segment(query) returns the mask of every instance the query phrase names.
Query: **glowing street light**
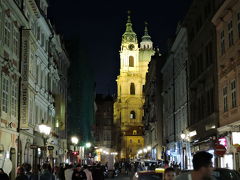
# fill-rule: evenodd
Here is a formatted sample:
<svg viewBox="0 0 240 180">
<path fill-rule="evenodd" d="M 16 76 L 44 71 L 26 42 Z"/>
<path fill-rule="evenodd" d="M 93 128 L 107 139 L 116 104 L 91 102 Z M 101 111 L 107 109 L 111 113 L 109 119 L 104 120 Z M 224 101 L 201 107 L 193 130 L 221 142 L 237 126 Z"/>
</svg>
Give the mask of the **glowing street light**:
<svg viewBox="0 0 240 180">
<path fill-rule="evenodd" d="M 86 144 L 86 148 L 90 148 L 91 147 L 91 143 L 89 142 L 87 143 Z"/>
<path fill-rule="evenodd" d="M 44 124 L 40 124 L 39 126 L 39 130 L 41 134 L 43 134 L 47 136 L 49 135 L 51 131 L 51 127 L 48 126 Z"/>
<path fill-rule="evenodd" d="M 79 141 L 77 137 L 76 136 L 72 136 L 74 137 L 71 137 L 71 141 L 74 145 L 78 144 L 78 140 Z"/>
<path fill-rule="evenodd" d="M 149 152 L 151 150 L 151 146 L 148 146 L 147 149 Z"/>
</svg>

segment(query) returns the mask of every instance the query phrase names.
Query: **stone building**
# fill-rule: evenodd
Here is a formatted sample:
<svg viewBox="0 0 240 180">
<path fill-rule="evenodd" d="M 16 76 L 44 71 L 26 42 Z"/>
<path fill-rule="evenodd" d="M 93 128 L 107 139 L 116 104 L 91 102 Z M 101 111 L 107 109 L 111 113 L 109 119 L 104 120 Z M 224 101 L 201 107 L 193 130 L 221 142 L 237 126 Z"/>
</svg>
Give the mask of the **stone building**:
<svg viewBox="0 0 240 180">
<path fill-rule="evenodd" d="M 218 118 L 218 95 L 217 72 L 216 40 L 216 35 L 215 28 L 211 21 L 212 18 L 222 1 L 218 0 L 208 0 L 200 1 L 194 0 L 191 5 L 183 23 L 187 30 L 188 42 L 188 70 L 189 68 L 188 77 L 189 107 L 189 122 L 188 127 L 185 131 L 185 136 L 191 143 L 191 152 L 194 153 L 200 150 L 205 150 L 213 154 L 215 161 L 216 157 L 214 154 L 214 145 L 217 134 Z"/>
<path fill-rule="evenodd" d="M 101 148 L 105 148 L 109 149 L 113 148 L 113 142 L 112 137 L 114 137 L 113 120 L 113 99 L 110 95 L 106 96 L 105 96 L 102 94 L 97 94 L 95 100 L 97 108 L 96 114 L 96 118 L 95 126 L 96 126 L 94 135 L 95 139 L 95 143 L 97 147 Z"/>
<path fill-rule="evenodd" d="M 1 86 L 0 90 L 1 94 L 1 120 L 0 137 L 6 139 L 0 141 L 2 158 L 9 159 L 13 167 L 12 171 L 11 178 L 15 178 L 15 167 L 25 162 L 32 164 L 34 168 L 45 160 L 49 160 L 52 164 L 59 163 L 60 157 L 65 152 L 62 141 L 58 139 L 59 135 L 59 131 L 65 131 L 64 123 L 65 119 L 66 97 L 67 69 L 69 65 L 68 58 L 65 51 L 59 36 L 55 32 L 47 18 L 47 10 L 48 4 L 46 0 L 24 0 L 16 1 L 11 0 L 7 1 L 0 1 L 0 27 L 1 43 L 0 53 L 2 58 L 0 68 Z M 38 126 L 43 123 L 49 126 L 52 130 L 50 135 L 46 137 L 46 145 Z M 63 93 L 63 101 L 59 102 L 57 94 Z M 47 150 L 46 146 L 52 146 L 54 150 Z M 61 109 L 55 106 L 61 103 Z M 61 126 L 61 130 L 57 129 Z M 58 151 L 62 148 L 62 152 Z M 60 137 L 65 138 L 65 136 Z"/>
<path fill-rule="evenodd" d="M 162 89 L 163 101 L 164 108 L 163 111 L 164 122 L 163 126 L 164 132 L 164 141 L 166 145 L 166 152 L 168 160 L 181 164 L 181 168 L 190 168 L 191 161 L 191 157 L 190 144 L 183 136 L 188 125 L 188 80 L 187 73 L 188 51 L 187 33 L 186 29 L 179 24 L 177 29 L 176 36 L 173 41 L 170 48 L 168 57 L 164 66 L 162 70 L 163 76 L 163 85 Z"/>
<path fill-rule="evenodd" d="M 147 27 L 145 28 L 145 32 L 139 47 L 139 46 L 136 34 L 133 30 L 131 20 L 129 14 L 126 26 L 126 30 L 122 37 L 121 49 L 120 50 L 120 74 L 117 78 L 117 96 L 116 101 L 114 104 L 114 123 L 120 130 L 119 134 L 120 136 L 120 141 L 119 152 L 120 158 L 130 159 L 135 157 L 139 149 L 144 148 L 143 127 L 142 119 L 143 115 L 143 105 L 144 103 L 143 86 L 145 83 L 145 78 L 149 63 L 150 59 L 154 52 L 152 45 L 151 37 L 148 34 Z"/>
<path fill-rule="evenodd" d="M 162 102 L 161 89 L 162 79 L 160 69 L 161 71 L 161 67 L 163 64 L 163 59 L 158 51 L 156 51 L 155 55 L 151 57 L 151 61 L 149 63 L 148 71 L 146 75 L 146 82 L 144 86 L 144 94 L 145 98 L 144 109 L 144 114 L 143 118 L 144 126 L 144 134 L 145 148 L 151 147 L 151 149 L 148 153 L 150 159 L 157 160 L 163 159 L 163 148 L 162 150 L 163 144 L 163 130 L 162 107 Z"/>
<path fill-rule="evenodd" d="M 218 85 L 219 115 L 219 123 L 218 134 L 219 132 L 218 142 L 226 147 L 227 151 L 225 155 L 219 159 L 219 167 L 222 167 L 239 170 L 240 166 L 240 154 L 238 149 L 240 145 L 240 115 L 239 111 L 240 97 L 239 91 L 240 85 L 239 73 L 240 61 L 240 53 L 239 49 L 240 45 L 240 1 L 234 0 L 225 0 L 216 13 L 212 19 L 216 29 L 216 38 L 217 40 L 215 44 L 217 48 L 217 58 L 218 80 Z"/>
</svg>

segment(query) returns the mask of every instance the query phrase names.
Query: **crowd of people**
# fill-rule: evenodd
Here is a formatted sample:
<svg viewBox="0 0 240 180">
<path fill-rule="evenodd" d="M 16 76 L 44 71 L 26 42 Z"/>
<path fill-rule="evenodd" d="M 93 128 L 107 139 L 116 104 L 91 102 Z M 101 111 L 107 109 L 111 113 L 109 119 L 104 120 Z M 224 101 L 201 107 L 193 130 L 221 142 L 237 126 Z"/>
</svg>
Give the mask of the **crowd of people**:
<svg viewBox="0 0 240 180">
<path fill-rule="evenodd" d="M 104 180 L 104 173 L 107 167 L 107 163 L 104 167 L 100 164 L 96 164 L 91 166 L 76 164 L 75 166 L 66 164 L 66 166 L 60 165 L 60 167 L 56 166 L 53 169 L 49 163 L 45 163 L 40 167 L 32 171 L 31 165 L 25 162 L 23 165 L 17 168 L 17 175 L 15 180 Z M 177 177 L 178 172 L 174 166 L 170 167 L 166 166 L 164 173 L 164 180 L 206 180 L 210 179 L 211 173 L 213 169 L 212 158 L 213 156 L 207 152 L 203 151 L 196 153 L 193 157 L 193 171 L 185 173 L 180 173 Z M 141 171 L 140 167 L 135 164 L 135 166 L 126 160 L 125 162 L 116 162 L 114 165 L 115 172 L 117 169 L 120 172 L 124 172 L 130 175 L 131 172 L 136 172 L 140 170 Z M 0 180 L 9 180 L 9 176 L 0 168 Z"/>
<path fill-rule="evenodd" d="M 66 165 L 61 164 L 60 166 L 56 166 L 52 168 L 50 164 L 49 163 L 45 163 L 40 167 L 39 165 L 36 170 L 32 170 L 31 164 L 25 163 L 23 164 L 17 168 L 15 180 L 103 180 L 104 178 L 104 168 L 105 167 L 100 164 L 96 164 L 92 166 L 77 164 L 73 165 L 65 164 Z M 10 180 L 9 176 L 6 174 L 2 168 L 0 168 L 0 180 Z"/>
</svg>

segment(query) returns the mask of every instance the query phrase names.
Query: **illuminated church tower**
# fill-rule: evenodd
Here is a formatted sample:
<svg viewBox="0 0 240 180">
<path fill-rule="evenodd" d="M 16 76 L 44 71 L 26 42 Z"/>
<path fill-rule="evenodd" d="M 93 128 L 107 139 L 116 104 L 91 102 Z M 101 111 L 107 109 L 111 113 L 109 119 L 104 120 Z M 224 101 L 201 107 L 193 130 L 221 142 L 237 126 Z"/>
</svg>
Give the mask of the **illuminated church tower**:
<svg viewBox="0 0 240 180">
<path fill-rule="evenodd" d="M 120 158 L 134 158 L 136 155 L 138 150 L 144 147 L 143 128 L 142 118 L 143 116 L 143 106 L 144 102 L 143 87 L 145 83 L 145 79 L 146 73 L 148 69 L 148 64 L 150 60 L 152 55 L 154 54 L 153 45 L 151 38 L 148 34 L 147 25 L 145 23 L 145 30 L 144 35 L 140 44 L 140 49 L 138 42 L 136 33 L 133 30 L 131 21 L 130 14 L 129 12 L 126 26 L 126 30 L 122 37 L 121 49 L 120 50 L 120 74 L 117 78 L 117 88 L 118 90 L 116 102 L 114 104 L 114 123 L 119 129 L 120 140 L 118 148 L 120 152 Z M 117 131 L 115 135 L 118 135 Z"/>
</svg>

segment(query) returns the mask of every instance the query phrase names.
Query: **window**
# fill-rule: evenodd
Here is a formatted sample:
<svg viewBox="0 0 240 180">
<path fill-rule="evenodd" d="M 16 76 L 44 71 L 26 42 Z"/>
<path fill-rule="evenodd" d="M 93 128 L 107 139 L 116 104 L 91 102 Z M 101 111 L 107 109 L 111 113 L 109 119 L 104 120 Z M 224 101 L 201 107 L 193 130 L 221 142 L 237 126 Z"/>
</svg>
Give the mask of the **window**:
<svg viewBox="0 0 240 180">
<path fill-rule="evenodd" d="M 132 143 L 132 139 L 130 139 L 130 143 Z"/>
<path fill-rule="evenodd" d="M 206 45 L 205 49 L 205 53 L 206 63 L 207 66 L 211 65 L 213 60 L 212 47 L 212 42 L 210 42 Z"/>
<path fill-rule="evenodd" d="M 237 15 L 237 17 L 238 25 L 237 23 L 238 29 L 238 35 L 240 39 L 240 11 Z"/>
<path fill-rule="evenodd" d="M 221 46 L 220 44 L 221 50 L 221 54 L 222 56 L 225 52 L 225 43 L 224 34 L 224 30 L 223 30 L 220 35 L 220 40 Z"/>
<path fill-rule="evenodd" d="M 137 131 L 135 130 L 133 130 L 133 135 L 137 135 Z"/>
<path fill-rule="evenodd" d="M 2 76 L 2 111 L 5 111 L 3 112 L 8 113 L 8 106 L 9 90 L 9 80 L 5 77 L 7 76 Z"/>
<path fill-rule="evenodd" d="M 11 26 L 10 22 L 6 19 L 5 18 L 4 31 L 4 42 L 9 48 L 10 46 L 10 36 Z"/>
<path fill-rule="evenodd" d="M 134 57 L 133 56 L 129 56 L 129 67 L 134 67 Z"/>
<path fill-rule="evenodd" d="M 29 100 L 29 123 L 32 124 L 33 124 L 33 100 L 31 97 Z"/>
<path fill-rule="evenodd" d="M 12 93 L 11 108 L 11 112 L 12 116 L 17 117 L 17 85 L 16 84 L 12 84 Z"/>
<path fill-rule="evenodd" d="M 131 83 L 130 88 L 130 93 L 131 95 L 135 95 L 135 87 L 134 83 Z"/>
<path fill-rule="evenodd" d="M 232 108 L 235 108 L 237 106 L 236 99 L 236 80 L 233 80 L 231 83 L 231 89 L 232 103 Z"/>
<path fill-rule="evenodd" d="M 138 141 L 139 144 L 141 142 L 139 138 Z"/>
<path fill-rule="evenodd" d="M 35 105 L 35 122 L 36 120 L 35 124 L 36 124 L 40 123 L 39 118 L 39 109 L 37 105 Z"/>
<path fill-rule="evenodd" d="M 225 113 L 228 109 L 228 104 L 227 100 L 228 102 L 227 97 L 227 87 L 224 87 L 223 90 L 223 99 L 224 111 Z"/>
<path fill-rule="evenodd" d="M 3 17 L 2 19 L 3 14 L 1 8 L 0 9 L 0 27 L 2 30 L 3 21 Z M 3 34 L 1 32 L 0 34 L 0 39 L 2 39 L 1 35 Z"/>
<path fill-rule="evenodd" d="M 136 119 L 136 113 L 133 111 L 131 111 L 130 114 L 130 119 Z"/>
<path fill-rule="evenodd" d="M 41 46 L 44 47 L 45 43 L 45 37 L 43 32 L 41 35 Z"/>
<path fill-rule="evenodd" d="M 231 20 L 228 24 L 228 33 L 229 47 L 230 47 L 234 44 L 233 37 L 233 33 L 232 22 Z"/>
<path fill-rule="evenodd" d="M 13 30 L 13 51 L 17 57 L 18 55 L 18 51 L 19 47 L 18 49 L 19 42 L 18 44 L 19 40 L 18 42 L 19 34 L 18 30 L 19 29 L 15 28 Z"/>
<path fill-rule="evenodd" d="M 37 30 L 37 40 L 40 40 L 40 27 L 38 25 Z"/>
<path fill-rule="evenodd" d="M 48 46 L 49 44 L 47 39 L 45 42 L 45 49 L 47 53 L 48 51 Z"/>
</svg>

